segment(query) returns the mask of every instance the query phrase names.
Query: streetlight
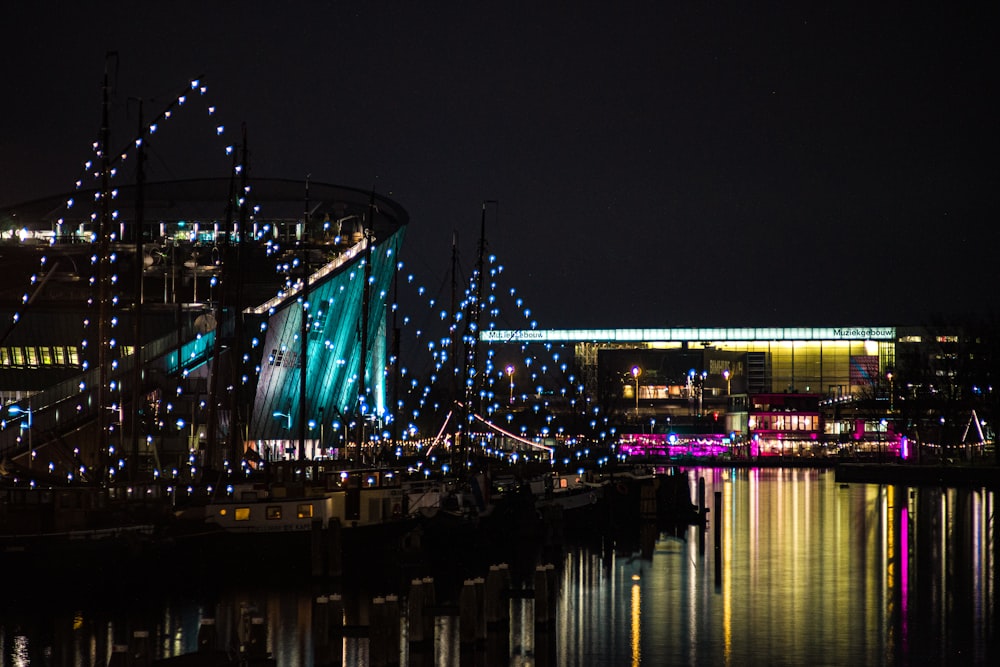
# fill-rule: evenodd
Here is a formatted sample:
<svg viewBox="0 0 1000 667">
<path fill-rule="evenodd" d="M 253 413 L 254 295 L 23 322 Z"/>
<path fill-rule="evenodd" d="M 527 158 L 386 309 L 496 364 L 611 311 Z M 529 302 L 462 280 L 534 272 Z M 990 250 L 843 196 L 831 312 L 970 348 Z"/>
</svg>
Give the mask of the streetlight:
<svg viewBox="0 0 1000 667">
<path fill-rule="evenodd" d="M 287 421 L 286 428 L 290 430 L 291 426 L 292 419 L 292 415 L 284 413 L 276 411 L 273 413 L 273 417 L 284 417 Z"/>
<path fill-rule="evenodd" d="M 890 384 L 890 397 L 889 395 L 890 403 L 890 414 L 894 409 L 894 379 L 893 374 L 891 371 L 887 373 L 887 378 Z"/>
<path fill-rule="evenodd" d="M 639 381 L 638 379 L 641 374 L 642 370 L 637 366 L 632 366 L 631 373 L 635 381 L 635 412 L 636 418 L 638 418 L 639 412 Z"/>
<path fill-rule="evenodd" d="M 727 384 L 727 398 L 731 393 L 731 374 L 728 368 L 723 371 L 723 376 Z"/>
<path fill-rule="evenodd" d="M 699 418 L 703 413 L 703 399 L 705 382 L 707 378 L 707 371 L 703 370 L 701 374 L 701 381 L 698 395 L 699 399 L 699 403 L 698 412 Z"/>
<path fill-rule="evenodd" d="M 34 456 L 32 428 L 33 424 L 33 412 L 29 404 L 29 408 L 22 408 L 17 405 L 10 405 L 8 409 L 9 415 L 15 415 L 22 414 L 26 415 L 26 422 L 21 424 L 21 429 L 26 429 L 28 433 L 29 454 L 28 465 L 29 470 L 31 469 Z"/>
<path fill-rule="evenodd" d="M 513 365 L 507 365 L 505 369 L 509 377 L 510 381 L 510 394 L 509 403 L 513 404 L 514 379 L 513 377 L 514 369 Z"/>
<path fill-rule="evenodd" d="M 324 408 L 320 406 L 319 411 L 319 417 L 320 437 L 319 448 L 321 456 L 325 456 L 326 454 L 325 448 L 324 429 L 324 422 L 323 420 Z"/>
</svg>

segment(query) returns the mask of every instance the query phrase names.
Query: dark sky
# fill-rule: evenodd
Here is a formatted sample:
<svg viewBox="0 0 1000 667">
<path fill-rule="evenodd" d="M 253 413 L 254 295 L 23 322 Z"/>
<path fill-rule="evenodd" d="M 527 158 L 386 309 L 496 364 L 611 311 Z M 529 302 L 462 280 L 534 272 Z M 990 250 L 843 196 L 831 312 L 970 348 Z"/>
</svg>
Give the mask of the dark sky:
<svg viewBox="0 0 1000 667">
<path fill-rule="evenodd" d="M 147 117 L 170 101 L 188 79 L 201 74 L 230 134 L 246 121 L 255 175 L 341 183 L 390 195 L 412 215 L 405 258 L 421 279 L 434 284 L 447 269 L 452 231 L 458 229 L 464 261 L 472 265 L 483 199 L 500 201 L 489 219 L 489 242 L 542 327 L 721 325 L 834 325 L 923 323 L 939 315 L 994 314 L 1000 305 L 998 285 L 996 14 L 985 2 L 883 7 L 887 3 L 538 2 L 16 2 L 4 9 L 1 71 L 5 93 L 0 113 L 0 203 L 12 203 L 69 190 L 98 133 L 105 52 L 118 51 L 114 145 L 128 140 L 138 119 L 129 97 L 145 97 Z M 229 164 L 204 117 L 163 130 L 152 162 L 155 179 L 227 175 Z"/>
</svg>

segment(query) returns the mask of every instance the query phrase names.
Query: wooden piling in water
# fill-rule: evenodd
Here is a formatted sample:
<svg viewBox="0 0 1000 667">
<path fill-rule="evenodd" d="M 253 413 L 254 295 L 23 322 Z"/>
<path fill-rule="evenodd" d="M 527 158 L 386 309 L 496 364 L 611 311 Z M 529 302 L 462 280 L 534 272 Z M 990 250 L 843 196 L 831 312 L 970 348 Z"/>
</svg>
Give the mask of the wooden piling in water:
<svg viewBox="0 0 1000 667">
<path fill-rule="evenodd" d="M 250 620 L 250 627 L 248 640 L 243 648 L 245 655 L 250 659 L 264 659 L 267 655 L 267 629 L 262 616 L 255 615 Z"/>
<path fill-rule="evenodd" d="M 324 556 L 325 546 L 324 530 L 320 519 L 314 519 L 311 524 L 310 535 L 310 570 L 311 576 L 315 578 L 323 575 L 325 570 L 325 560 Z"/>
<path fill-rule="evenodd" d="M 328 524 L 326 531 L 327 555 L 327 574 L 332 577 L 338 577 L 342 576 L 343 569 L 342 534 L 342 528 L 339 519 L 331 519 Z"/>
<path fill-rule="evenodd" d="M 547 589 L 547 595 L 548 615 L 550 622 L 554 622 L 557 616 L 557 608 L 559 589 L 558 575 L 554 563 L 546 563 L 545 566 Z"/>
<path fill-rule="evenodd" d="M 509 599 L 510 585 L 510 574 L 508 565 L 504 563 L 489 566 L 489 571 L 485 583 L 485 622 L 487 626 L 506 625 L 510 620 L 510 604 Z"/>
<path fill-rule="evenodd" d="M 369 662 L 374 667 L 386 667 L 388 656 L 388 622 L 384 597 L 373 597 L 369 620 Z"/>
<path fill-rule="evenodd" d="M 408 640 L 410 644 L 421 644 L 426 640 L 424 631 L 425 625 L 424 621 L 425 605 L 423 585 L 422 579 L 417 578 L 412 580 L 407 599 L 407 616 Z"/>
<path fill-rule="evenodd" d="M 719 490 L 714 493 L 714 516 L 713 520 L 714 536 L 715 586 L 721 585 L 722 573 L 722 532 L 721 528 L 722 520 L 722 494 Z"/>
<path fill-rule="evenodd" d="M 477 635 L 477 621 L 478 613 L 475 580 L 466 578 L 459 596 L 459 627 L 460 643 L 464 645 L 471 645 L 475 643 Z"/>
<path fill-rule="evenodd" d="M 385 596 L 386 604 L 385 612 L 386 624 L 387 665 L 394 665 L 399 664 L 401 653 L 401 613 L 398 596 L 390 594 Z"/>
<path fill-rule="evenodd" d="M 486 592 L 485 579 L 482 577 L 477 577 L 473 579 L 476 596 L 476 624 L 475 635 L 477 643 L 484 642 L 487 636 L 486 609 Z"/>
<path fill-rule="evenodd" d="M 197 648 L 198 652 L 207 652 L 215 650 L 218 644 L 216 623 L 214 618 L 206 617 L 200 620 L 199 628 L 197 638 Z"/>
<path fill-rule="evenodd" d="M 705 514 L 707 508 L 706 503 L 706 490 L 704 477 L 699 477 L 698 484 L 698 512 L 704 522 Z"/>
<path fill-rule="evenodd" d="M 547 624 L 549 619 L 548 588 L 546 570 L 545 565 L 539 565 L 535 567 L 534 580 L 534 621 L 536 626 Z"/>
<path fill-rule="evenodd" d="M 337 639 L 343 637 L 344 629 L 344 612 L 342 596 L 337 593 L 328 595 L 328 626 L 331 637 Z"/>
<path fill-rule="evenodd" d="M 124 644 L 114 644 L 112 647 L 112 652 L 109 659 L 108 667 L 129 667 L 129 658 L 128 645 Z"/>
<path fill-rule="evenodd" d="M 314 654 L 315 664 L 319 666 L 331 665 L 332 661 L 330 646 L 332 639 L 330 631 L 329 604 L 329 597 L 325 595 L 319 595 L 314 600 L 312 610 L 312 619 Z"/>
<path fill-rule="evenodd" d="M 130 658 L 129 663 L 131 667 L 148 667 L 152 662 L 152 646 L 149 632 L 145 630 L 134 630 L 130 639 L 129 656 Z"/>
</svg>

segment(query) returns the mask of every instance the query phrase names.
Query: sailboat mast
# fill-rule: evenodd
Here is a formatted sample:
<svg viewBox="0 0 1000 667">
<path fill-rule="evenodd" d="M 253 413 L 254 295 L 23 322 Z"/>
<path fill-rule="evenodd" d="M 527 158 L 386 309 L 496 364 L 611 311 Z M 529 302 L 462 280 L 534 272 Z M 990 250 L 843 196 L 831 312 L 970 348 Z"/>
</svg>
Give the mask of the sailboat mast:
<svg viewBox="0 0 1000 667">
<path fill-rule="evenodd" d="M 486 238 L 485 230 L 486 222 L 486 210 L 488 205 L 495 202 L 488 200 L 482 203 L 481 225 L 476 270 L 474 280 L 475 293 L 470 304 L 470 315 L 468 325 L 469 334 L 467 342 L 470 347 L 467 357 L 468 365 L 468 378 L 466 384 L 466 399 L 469 411 L 473 411 L 473 402 L 478 396 L 478 388 L 481 383 L 481 374 L 479 370 L 479 357 L 480 325 L 482 306 L 484 274 L 485 270 Z"/>
<path fill-rule="evenodd" d="M 233 348 L 230 353 L 232 374 L 231 383 L 232 384 L 229 422 L 229 456 L 234 458 L 243 454 L 241 432 L 243 425 L 243 395 L 241 389 L 240 369 L 243 347 L 244 317 L 242 249 L 244 240 L 251 237 L 247 237 L 249 203 L 247 199 L 247 183 L 249 167 L 248 146 L 246 124 L 242 128 L 242 144 L 243 166 L 241 173 L 239 196 L 239 225 L 236 236 L 236 264 L 234 272 L 229 273 L 235 277 L 235 285 L 230 285 L 230 289 L 235 292 L 233 315 Z"/>
<path fill-rule="evenodd" d="M 450 378 L 450 397 L 452 402 L 458 400 L 459 394 L 458 386 L 459 370 L 458 343 L 457 276 L 458 253 L 457 244 L 458 231 L 453 231 L 451 259 L 451 303 L 450 307 L 451 321 L 449 332 L 451 369 Z"/>
<path fill-rule="evenodd" d="M 222 243 L 220 250 L 221 286 L 219 296 L 214 305 L 216 325 L 210 369 L 207 438 L 207 459 L 221 465 L 229 457 L 219 454 L 219 406 L 218 387 L 222 371 L 221 364 L 223 344 L 223 316 L 229 308 L 233 294 L 229 284 L 228 276 L 235 275 L 227 267 L 232 268 L 233 262 L 228 261 L 231 247 L 229 239 L 233 229 L 235 194 L 235 174 L 237 173 L 238 153 L 235 149 L 232 153 L 232 168 L 230 172 L 229 189 Z M 236 365 L 233 341 L 230 339 L 230 363 Z M 236 424 L 234 411 L 230 415 L 230 429 Z"/>
<path fill-rule="evenodd" d="M 139 462 L 139 439 L 142 389 L 142 348 L 143 292 L 144 255 L 143 246 L 145 175 L 144 166 L 145 154 L 143 102 L 140 98 L 138 102 L 138 135 L 140 139 L 137 148 L 135 241 L 135 267 L 134 328 L 132 405 L 129 437 L 131 445 L 131 453 L 130 478 L 133 482 L 137 481 Z"/>
<path fill-rule="evenodd" d="M 111 225 L 110 202 L 110 123 L 109 119 L 110 95 L 110 87 L 108 65 L 116 54 L 109 52 L 106 56 L 106 63 L 102 89 L 102 116 L 100 137 L 101 167 L 101 208 L 98 236 L 98 371 L 99 379 L 96 393 L 97 415 L 98 467 L 101 485 L 107 484 L 108 466 L 108 431 L 109 417 L 107 413 L 108 367 L 108 359 L 107 348 L 109 323 L 110 277 L 110 241 Z"/>
<path fill-rule="evenodd" d="M 368 216 L 364 223 L 364 237 L 366 245 L 364 256 L 364 266 L 362 290 L 362 309 L 360 327 L 359 391 L 358 447 L 360 452 L 363 444 L 364 430 L 364 422 L 367 410 L 372 408 L 367 405 L 367 360 L 369 344 L 370 292 L 370 285 L 372 277 L 372 265 L 374 237 L 373 225 L 375 209 L 374 190 L 371 191 Z"/>
<path fill-rule="evenodd" d="M 301 269 L 302 279 L 300 330 L 300 346 L 299 423 L 298 427 L 299 439 L 298 460 L 304 460 L 305 456 L 306 423 L 307 407 L 307 366 L 309 298 L 309 276 L 307 240 L 308 236 L 309 206 L 309 174 L 305 180 L 305 195 L 303 223 L 300 239 Z"/>
</svg>

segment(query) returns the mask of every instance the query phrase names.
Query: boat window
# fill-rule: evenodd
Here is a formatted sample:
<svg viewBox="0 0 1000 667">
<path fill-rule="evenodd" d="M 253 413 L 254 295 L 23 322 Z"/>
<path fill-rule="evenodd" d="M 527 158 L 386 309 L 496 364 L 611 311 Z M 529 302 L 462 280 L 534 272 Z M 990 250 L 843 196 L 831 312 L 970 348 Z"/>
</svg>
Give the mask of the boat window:
<svg viewBox="0 0 1000 667">
<path fill-rule="evenodd" d="M 281 506 L 267 506 L 266 511 L 266 517 L 268 520 L 277 519 L 281 519 L 282 514 L 281 510 Z"/>
<path fill-rule="evenodd" d="M 234 516 L 235 521 L 246 521 L 250 519 L 250 507 L 239 507 L 235 509 Z"/>
<path fill-rule="evenodd" d="M 299 504 L 298 507 L 297 515 L 299 519 L 303 519 L 312 518 L 313 514 L 313 505 L 310 503 L 303 504 Z"/>
</svg>

